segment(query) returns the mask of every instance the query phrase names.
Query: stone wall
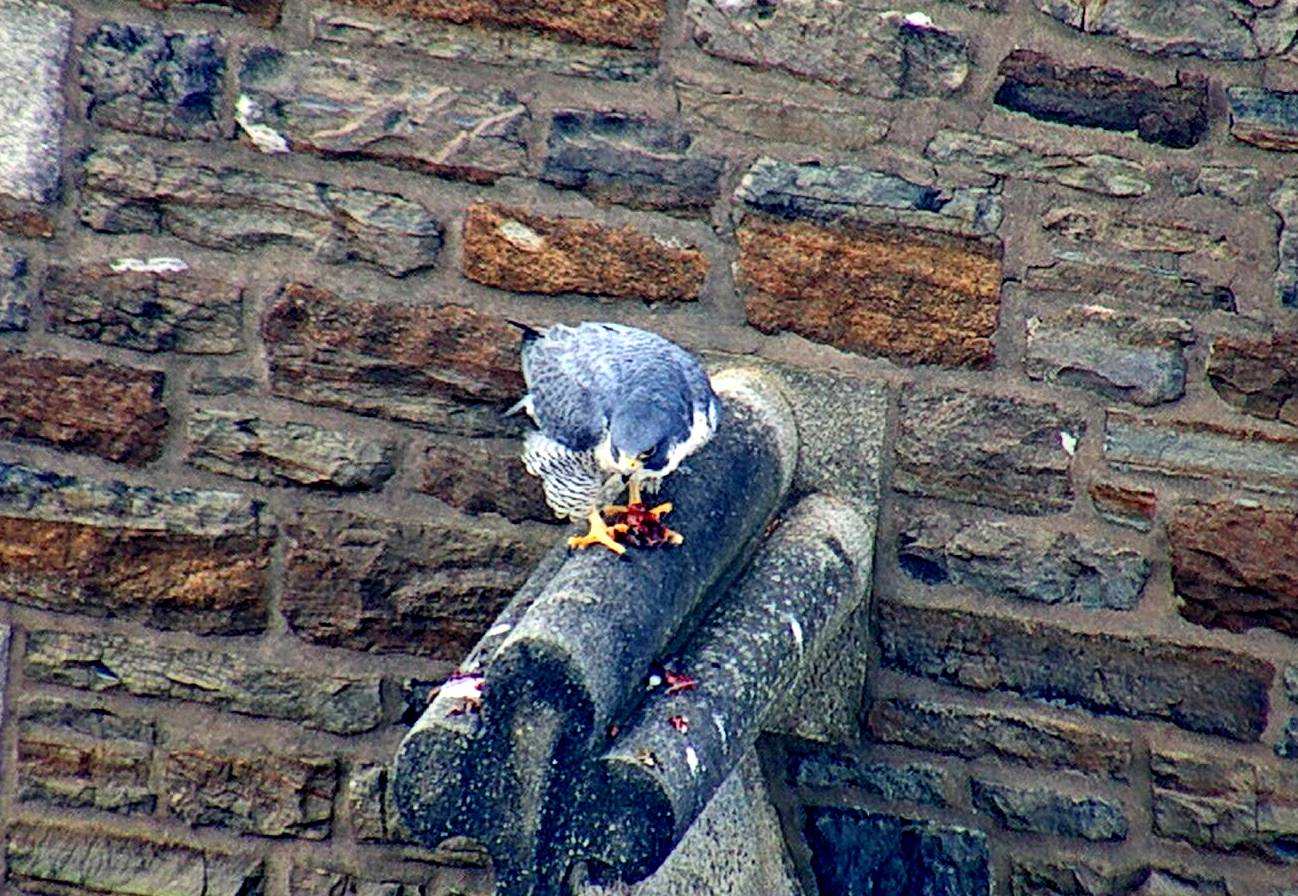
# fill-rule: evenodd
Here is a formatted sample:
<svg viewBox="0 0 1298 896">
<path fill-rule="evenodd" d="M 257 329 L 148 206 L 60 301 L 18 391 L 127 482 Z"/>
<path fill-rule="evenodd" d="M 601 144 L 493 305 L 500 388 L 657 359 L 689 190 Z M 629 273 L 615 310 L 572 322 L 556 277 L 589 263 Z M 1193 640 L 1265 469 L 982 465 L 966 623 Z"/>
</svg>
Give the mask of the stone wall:
<svg viewBox="0 0 1298 896">
<path fill-rule="evenodd" d="M 537 323 L 600 317 L 649 326 L 695 349 L 743 353 L 887 384 L 892 402 L 866 711 L 852 743 L 771 740 L 763 751 L 805 885 L 829 892 L 944 893 L 1281 895 L 1298 892 L 1298 56 L 1296 0 L 932 0 L 896 11 L 883 0 L 80 0 L 0 0 L 0 801 L 5 889 L 21 894 L 441 894 L 486 892 L 489 879 L 472 847 L 425 850 L 405 842 L 386 801 L 386 766 L 407 724 L 559 532 L 516 458 L 520 422 L 499 414 L 521 391 L 511 317 Z"/>
</svg>

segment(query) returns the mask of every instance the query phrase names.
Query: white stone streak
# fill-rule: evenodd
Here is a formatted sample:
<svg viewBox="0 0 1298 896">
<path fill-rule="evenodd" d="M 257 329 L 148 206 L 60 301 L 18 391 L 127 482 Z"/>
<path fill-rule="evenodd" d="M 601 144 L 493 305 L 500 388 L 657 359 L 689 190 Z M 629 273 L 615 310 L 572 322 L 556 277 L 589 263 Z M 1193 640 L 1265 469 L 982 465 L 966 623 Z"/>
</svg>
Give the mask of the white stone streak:
<svg viewBox="0 0 1298 896">
<path fill-rule="evenodd" d="M 247 135 L 255 147 L 262 152 L 270 154 L 290 152 L 289 145 L 282 135 L 269 126 L 254 121 L 263 114 L 258 104 L 246 94 L 241 94 L 237 102 L 235 118 L 236 122 Z"/>
<path fill-rule="evenodd" d="M 182 259 L 171 257 L 156 257 L 145 259 L 125 257 L 113 261 L 110 265 L 111 270 L 115 272 L 171 273 L 182 272 L 189 269 L 189 265 Z"/>
</svg>

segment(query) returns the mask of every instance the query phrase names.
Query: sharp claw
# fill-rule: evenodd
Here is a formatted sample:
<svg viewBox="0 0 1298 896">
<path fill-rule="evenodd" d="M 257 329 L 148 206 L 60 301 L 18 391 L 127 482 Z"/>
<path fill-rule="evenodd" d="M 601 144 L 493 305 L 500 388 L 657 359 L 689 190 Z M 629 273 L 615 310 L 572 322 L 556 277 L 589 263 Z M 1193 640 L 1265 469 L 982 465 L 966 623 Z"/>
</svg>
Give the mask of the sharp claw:
<svg viewBox="0 0 1298 896">
<path fill-rule="evenodd" d="M 592 512 L 588 518 L 590 529 L 586 535 L 570 537 L 567 543 L 571 549 L 579 549 L 599 544 L 619 555 L 625 554 L 626 548 L 615 540 L 615 535 L 626 531 L 627 527 L 623 524 L 607 526 L 597 510 Z"/>
<path fill-rule="evenodd" d="M 649 510 L 649 513 L 654 515 L 660 517 L 669 513 L 672 511 L 674 506 L 672 502 L 668 501 L 659 504 Z"/>
</svg>

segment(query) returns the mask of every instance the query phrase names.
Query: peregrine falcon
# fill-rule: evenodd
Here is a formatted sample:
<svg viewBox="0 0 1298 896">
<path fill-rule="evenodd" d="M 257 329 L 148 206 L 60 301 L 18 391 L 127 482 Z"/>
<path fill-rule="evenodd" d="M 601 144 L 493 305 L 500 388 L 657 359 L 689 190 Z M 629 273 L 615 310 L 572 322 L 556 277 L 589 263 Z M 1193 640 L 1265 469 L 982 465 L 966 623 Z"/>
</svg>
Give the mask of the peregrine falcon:
<svg viewBox="0 0 1298 896">
<path fill-rule="evenodd" d="M 659 482 L 710 439 L 717 427 L 721 406 L 699 361 L 683 349 L 655 333 L 612 323 L 585 322 L 576 326 L 556 325 L 540 331 L 518 323 L 523 330 L 522 367 L 528 392 L 511 410 L 524 409 L 540 429 L 527 434 L 522 457 L 528 472 L 541 478 L 546 501 L 558 516 L 589 521 L 590 533 L 568 539 L 574 549 L 599 544 L 621 555 L 625 549 L 615 538 L 619 527 L 607 525 L 599 509 L 627 488 L 629 505 L 641 504 L 641 489 L 655 491 Z M 653 510 L 665 514 L 671 505 L 663 504 Z M 682 537 L 671 531 L 671 540 L 679 543 Z"/>
</svg>

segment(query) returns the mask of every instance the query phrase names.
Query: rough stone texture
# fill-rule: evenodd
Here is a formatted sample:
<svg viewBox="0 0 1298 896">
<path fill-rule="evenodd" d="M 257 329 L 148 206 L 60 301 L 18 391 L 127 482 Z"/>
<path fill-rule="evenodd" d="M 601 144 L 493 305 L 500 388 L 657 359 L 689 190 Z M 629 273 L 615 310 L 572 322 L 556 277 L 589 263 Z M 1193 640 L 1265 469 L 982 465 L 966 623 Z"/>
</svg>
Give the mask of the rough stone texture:
<svg viewBox="0 0 1298 896">
<path fill-rule="evenodd" d="M 292 868 L 288 880 L 288 896 L 341 896 L 348 893 L 357 896 L 424 896 L 425 890 L 421 885 L 394 881 L 380 881 L 344 871 L 295 864 Z M 451 894 L 461 892 L 457 889 L 446 891 Z"/>
<path fill-rule="evenodd" d="M 388 813 L 386 804 L 388 796 L 387 765 L 360 762 L 351 769 L 346 781 L 345 799 L 351 830 L 357 839 L 363 841 L 381 841 L 389 838 L 387 822 Z"/>
<path fill-rule="evenodd" d="M 508 90 L 478 90 L 434 83 L 410 72 L 385 70 L 360 62 L 299 51 L 282 52 L 269 47 L 254 47 L 243 52 L 240 73 L 239 124 L 246 129 L 271 128 L 292 149 L 343 158 L 362 158 L 481 183 L 490 183 L 502 176 L 526 174 L 527 151 L 523 133 L 531 118 L 526 107 Z"/>
<path fill-rule="evenodd" d="M 1150 763 L 1153 780 L 1153 830 L 1159 836 L 1181 840 L 1203 848 L 1254 855 L 1274 862 L 1294 864 L 1298 859 L 1293 845 L 1298 834 L 1298 821 L 1293 808 L 1298 801 L 1298 770 L 1291 765 L 1274 765 L 1157 743 L 1151 745 Z"/>
<path fill-rule="evenodd" d="M 1274 752 L 1279 757 L 1292 760 L 1298 758 L 1298 716 L 1291 716 L 1287 720 L 1283 729 L 1274 747 Z"/>
<path fill-rule="evenodd" d="M 1011 856 L 1009 891 L 1012 896 L 1229 896 L 1237 891 L 1230 890 L 1222 879 L 1204 877 L 1180 868 L 1174 871 L 1163 868 L 1127 863 L 1117 865 L 1068 857 L 1061 861 L 1044 860 Z"/>
<path fill-rule="evenodd" d="M 1157 509 L 1157 493 L 1151 489 L 1112 479 L 1094 478 L 1088 485 L 1088 493 L 1098 514 L 1107 521 L 1148 532 L 1152 527 Z"/>
<path fill-rule="evenodd" d="M 466 513 L 497 513 L 514 522 L 529 520 L 553 523 L 556 519 L 555 513 L 546 505 L 540 481 L 528 474 L 521 460 L 521 442 L 512 440 L 476 439 L 453 439 L 447 438 L 430 445 L 425 450 L 419 468 L 420 481 L 417 488 Z"/>
<path fill-rule="evenodd" d="M 793 4 L 737 3 L 724 0 L 690 0 L 686 12 L 694 42 L 709 55 L 764 69 L 777 69 L 832 85 L 847 92 L 885 99 L 952 95 L 965 85 L 973 58 L 967 40 L 958 33 L 938 27 L 925 15 L 861 8 L 867 4 L 847 4 L 823 0 Z"/>
<path fill-rule="evenodd" d="M 989 814 L 1006 829 L 1080 838 L 1092 841 L 1108 841 L 1125 839 L 1129 829 L 1127 818 L 1120 804 L 1096 797 L 1081 797 L 1041 787 L 1019 787 L 973 778 L 970 782 L 972 803 L 975 810 Z"/>
<path fill-rule="evenodd" d="M 87 37 L 82 49 L 80 80 L 82 89 L 88 94 L 87 113 L 92 123 L 125 131 L 173 139 L 216 139 L 223 135 L 220 106 L 225 63 L 225 43 L 213 32 L 187 34 L 163 30 L 162 26 L 105 23 Z"/>
<path fill-rule="evenodd" d="M 392 523 L 340 511 L 296 514 L 284 523 L 289 539 L 281 611 L 297 635 L 314 642 L 357 649 L 396 650 L 458 661 L 475 643 L 550 546 L 554 536 L 551 529 L 490 528 L 466 519 Z"/>
<path fill-rule="evenodd" d="M 139 0 L 140 4 L 146 8 L 167 10 L 174 7 L 201 6 L 213 6 L 226 7 L 230 12 L 245 16 L 255 24 L 268 29 L 278 23 L 284 0 Z"/>
<path fill-rule="evenodd" d="M 110 634 L 76 634 L 39 630 L 29 633 L 24 669 L 28 679 L 96 691 L 123 692 L 131 695 L 203 703 L 236 713 L 286 720 L 336 734 L 356 734 L 373 729 L 384 720 L 378 677 L 308 670 L 250 660 L 236 653 L 197 648 L 179 648 Z"/>
<path fill-rule="evenodd" d="M 860 224 L 899 225 L 946 232 L 969 237 L 994 237 L 1003 217 L 999 190 L 976 187 L 950 187 L 925 185 L 888 172 L 849 164 L 823 165 L 816 161 L 794 164 L 762 156 L 749 168 L 736 190 L 734 199 L 750 209 L 787 220 L 804 220 L 817 225 L 831 226 Z"/>
<path fill-rule="evenodd" d="M 724 159 L 690 150 L 694 138 L 674 123 L 616 112 L 559 110 L 552 117 L 541 179 L 558 187 L 583 191 L 599 202 L 617 203 L 635 208 L 698 213 L 706 211 L 719 196 Z"/>
<path fill-rule="evenodd" d="M 72 808 L 90 808 L 129 814 L 152 814 L 158 802 L 149 785 L 156 731 L 151 723 L 117 716 L 110 711 L 63 705 L 47 698 L 28 699 L 18 706 L 19 730 L 16 751 L 17 798 L 22 801 L 36 801 Z"/>
<path fill-rule="evenodd" d="M 515 418 L 505 418 L 501 413 L 525 391 L 517 352 L 521 333 L 500 317 L 457 305 L 398 304 L 346 299 L 326 290 L 291 282 L 270 306 L 262 322 L 273 393 L 281 397 L 426 425 L 436 430 L 472 436 L 517 434 L 522 424 Z"/>
<path fill-rule="evenodd" d="M 933 363 L 954 366 L 985 366 L 992 361 L 1001 274 L 999 253 L 995 248 L 970 240 L 918 231 L 875 229 L 831 229 L 800 221 L 784 223 L 753 216 L 738 229 L 739 255 L 737 270 L 749 323 L 767 334 L 785 330 L 850 351 L 884 355 L 908 363 Z"/>
<path fill-rule="evenodd" d="M 1210 647 L 1190 647 L 1143 638 L 1079 633 L 1041 623 L 981 615 L 957 609 L 924 608 L 887 602 L 879 607 L 878 630 L 884 666 L 982 691 L 1007 690 L 1032 698 L 1077 706 L 1095 712 L 1171 722 L 1189 730 L 1245 741 L 1257 741 L 1266 723 L 1269 687 L 1275 672 L 1271 665 L 1255 658 Z"/>
<path fill-rule="evenodd" d="M 1116 69 L 1098 66 L 1068 67 L 1039 52 L 1017 48 L 1001 62 L 998 73 L 1004 78 L 993 99 L 997 105 L 1047 121 L 1135 133 L 1146 142 L 1182 149 L 1196 145 L 1208 132 L 1208 83 L 1206 77 L 1179 75 L 1175 84 L 1165 87 Z"/>
<path fill-rule="evenodd" d="M 859 111 L 858 105 L 849 99 L 836 100 L 794 101 L 781 96 L 769 97 L 757 92 L 745 92 L 743 87 L 723 79 L 713 81 L 692 78 L 675 81 L 675 92 L 682 114 L 689 120 L 710 125 L 719 129 L 772 142 L 812 143 L 845 150 L 858 150 L 881 142 L 888 133 L 889 123 L 876 116 Z"/>
<path fill-rule="evenodd" d="M 1261 88 L 1236 86 L 1228 88 L 1227 95 L 1230 106 L 1230 130 L 1235 139 L 1270 150 L 1285 151 L 1298 150 L 1298 93 L 1288 93 Z"/>
<path fill-rule="evenodd" d="M 86 829 L 39 823 L 19 822 L 7 830 L 5 855 L 9 874 L 8 880 L 26 892 L 153 894 L 172 896 L 247 896 L 261 892 L 265 870 L 262 858 L 251 854 L 227 853 Z"/>
<path fill-rule="evenodd" d="M 870 707 L 866 725 L 871 738 L 923 750 L 952 754 L 968 759 L 985 758 L 1023 762 L 1044 769 L 1071 769 L 1126 780 L 1132 759 L 1133 744 L 1130 737 L 1108 734 L 1082 718 L 1065 721 L 1026 709 L 1000 710 L 947 699 L 912 699 L 905 696 L 876 700 Z"/>
<path fill-rule="evenodd" d="M 1229 286 L 1211 284 L 1152 263 L 1084 251 L 1058 250 L 1048 264 L 1028 266 L 1022 284 L 1030 290 L 1062 294 L 1074 299 L 1082 297 L 1084 301 L 1123 305 L 1144 309 L 1155 307 L 1183 312 L 1219 310 L 1235 311 L 1235 298 Z"/>
<path fill-rule="evenodd" d="M 165 629 L 178 629 L 205 634 L 243 634 L 264 630 L 268 619 L 267 584 L 272 539 L 259 528 L 259 506 L 231 493 L 184 490 L 165 492 L 113 482 L 101 483 L 0 463 L 0 586 L 11 601 L 57 611 L 130 620 Z"/>
<path fill-rule="evenodd" d="M 1259 431 L 1235 429 L 1204 422 L 1150 420 L 1110 409 L 1106 415 L 1104 454 L 1107 461 L 1118 469 L 1141 472 L 1155 472 L 1168 476 L 1234 481 L 1246 486 L 1268 491 L 1289 492 L 1298 484 L 1298 437 L 1270 435 Z"/>
<path fill-rule="evenodd" d="M 218 826 L 237 832 L 279 837 L 288 836 L 309 839 L 323 839 L 330 836 L 333 798 L 337 787 L 337 766 L 332 758 L 259 750 L 255 754 L 223 752 L 197 746 L 169 751 L 161 771 L 161 786 L 170 813 L 194 827 Z"/>
<path fill-rule="evenodd" d="M 989 896 L 991 890 L 988 848 L 982 832 L 889 815 L 827 807 L 816 807 L 807 809 L 805 835 L 811 850 L 811 866 L 821 893 L 856 894 L 894 893 L 903 896 Z"/>
<path fill-rule="evenodd" d="M 1027 319 L 1026 328 L 1025 370 L 1031 378 L 1090 389 L 1107 397 L 1148 407 L 1178 400 L 1184 392 L 1186 377 L 1185 345 L 1194 340 L 1193 332 L 1188 322 L 1174 318 L 1147 318 L 1119 312 L 1101 305 L 1083 305 Z"/>
<path fill-rule="evenodd" d="M 695 300 L 701 294 L 708 267 L 706 256 L 694 247 L 681 247 L 631 226 L 609 227 L 583 218 L 541 216 L 525 209 L 492 203 L 476 203 L 467 210 L 463 231 L 462 272 L 471 280 L 504 290 L 550 294 L 575 293 L 659 302 Z"/>
<path fill-rule="evenodd" d="M 1069 470 L 1076 442 L 1081 439 L 1087 426 L 1082 419 L 1055 406 L 928 386 L 908 385 L 901 393 L 894 486 L 905 492 L 980 504 L 1020 513 L 1043 514 L 1067 509 L 1074 500 Z"/>
<path fill-rule="evenodd" d="M 1164 262 L 1167 256 L 1197 255 L 1206 258 L 1223 259 L 1233 254 L 1224 228 L 1211 220 L 1177 219 L 1142 211 L 1111 208 L 1093 201 L 1050 206 L 1041 215 L 1042 228 L 1047 233 L 1061 237 L 1086 249 L 1091 257 L 1137 259 Z"/>
<path fill-rule="evenodd" d="M 146 464 L 160 455 L 169 413 L 162 401 L 163 374 L 100 361 L 87 362 L 4 351 L 0 353 L 0 380 L 6 387 L 0 394 L 0 437 L 38 442 L 135 466 Z"/>
<path fill-rule="evenodd" d="M 1234 205 L 1244 206 L 1261 201 L 1264 197 L 1262 178 L 1257 168 L 1245 166 L 1241 167 L 1209 164 L 1186 172 L 1172 172 L 1173 187 L 1179 195 L 1186 196 L 1198 194 L 1224 200 Z"/>
<path fill-rule="evenodd" d="M 1148 193 L 1153 186 L 1144 168 L 1137 162 L 1102 153 L 1065 153 L 975 133 L 943 129 L 925 147 L 925 156 L 938 163 L 963 165 L 997 176 L 1009 175 L 1037 182 L 1058 184 L 1087 192 L 1116 197 L 1136 197 Z"/>
<path fill-rule="evenodd" d="M 351 436 L 347 433 L 298 422 L 278 422 L 252 415 L 233 412 L 199 409 L 186 422 L 187 461 L 203 469 L 269 485 L 291 484 L 341 490 L 370 490 L 379 488 L 394 472 L 393 458 L 397 447 L 392 442 Z"/>
<path fill-rule="evenodd" d="M 0 196 L 24 202 L 49 203 L 56 199 L 60 177 L 62 127 L 65 113 L 61 82 L 67 55 L 73 14 L 62 7 L 33 0 L 0 0 L 0 84 L 22 85 L 22 89 L 9 89 L 0 94 Z"/>
<path fill-rule="evenodd" d="M 17 250 L 0 244 L 0 333 L 12 331 L 27 330 L 30 321 L 32 289 L 27 255 Z"/>
<path fill-rule="evenodd" d="M 1288 507 L 1259 505 L 1255 502 L 1218 502 L 1210 503 L 1186 503 L 1176 506 L 1166 528 L 1172 561 L 1172 576 L 1181 615 L 1197 624 L 1241 632 L 1261 625 L 1298 638 L 1298 555 L 1279 546 L 1298 544 L 1298 510 Z"/>
<path fill-rule="evenodd" d="M 799 787 L 818 790 L 830 790 L 847 787 L 889 801 L 905 801 L 941 807 L 947 805 L 945 793 L 947 774 L 943 769 L 926 763 L 910 763 L 903 765 L 863 762 L 848 757 L 822 753 L 792 756 L 790 775 L 792 782 Z"/>
<path fill-rule="evenodd" d="M 121 259 L 109 265 L 95 264 L 78 267 L 52 266 L 42 288 L 49 329 L 62 335 L 140 351 L 203 354 L 229 354 L 240 350 L 244 289 L 238 283 L 192 269 L 174 259 Z"/>
<path fill-rule="evenodd" d="M 1265 419 L 1276 419 L 1298 426 L 1298 333 L 1276 331 L 1267 338 L 1250 338 L 1245 335 L 1223 335 L 1213 339 L 1207 365 L 1207 377 L 1216 392 L 1228 403 L 1246 413 Z"/>
<path fill-rule="evenodd" d="M 442 243 L 442 226 L 421 206 L 396 194 L 266 175 L 252 170 L 204 165 L 187 156 L 154 154 L 130 145 L 114 145 L 93 150 L 83 162 L 81 220 L 93 229 L 113 233 L 165 233 L 199 245 L 230 251 L 245 251 L 269 244 L 285 244 L 311 250 L 317 260 L 330 264 L 362 260 L 397 278 L 435 265 Z"/>
<path fill-rule="evenodd" d="M 1092 608 L 1127 609 L 1135 606 L 1150 572 L 1150 563 L 1135 550 L 1088 536 L 993 520 L 978 520 L 964 525 L 945 514 L 926 514 L 906 520 L 897 538 L 898 565 L 912 577 L 928 584 L 950 584 L 975 588 L 994 595 L 1049 604 L 1070 603 Z"/>
<path fill-rule="evenodd" d="M 1289 308 L 1298 308 L 1298 178 L 1291 177 L 1284 180 L 1269 197 L 1269 205 L 1281 218 L 1281 227 L 1277 250 L 1278 257 L 1275 278 L 1276 297 L 1279 304 Z"/>
</svg>

